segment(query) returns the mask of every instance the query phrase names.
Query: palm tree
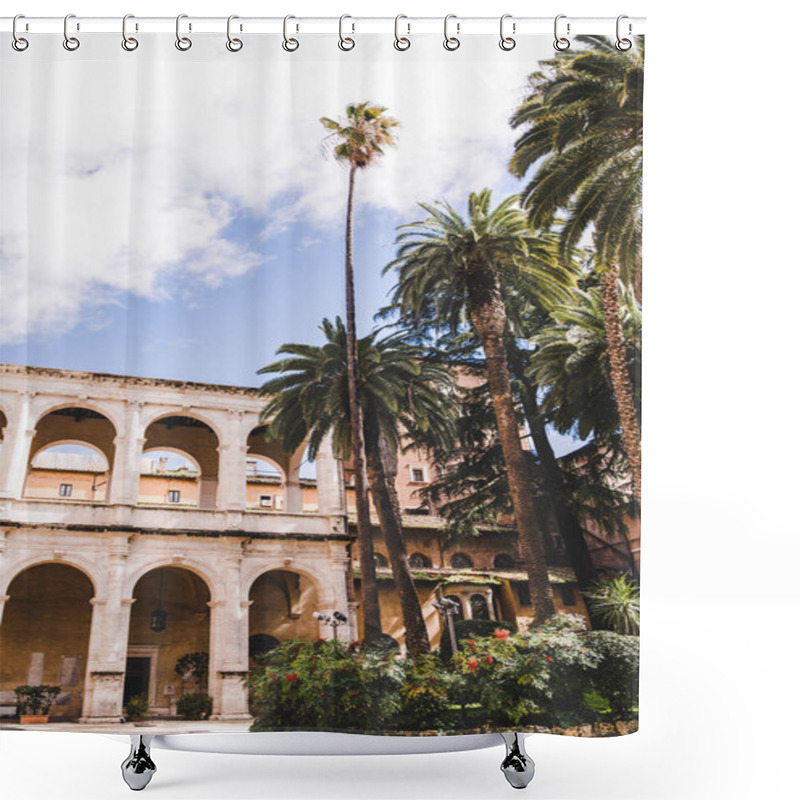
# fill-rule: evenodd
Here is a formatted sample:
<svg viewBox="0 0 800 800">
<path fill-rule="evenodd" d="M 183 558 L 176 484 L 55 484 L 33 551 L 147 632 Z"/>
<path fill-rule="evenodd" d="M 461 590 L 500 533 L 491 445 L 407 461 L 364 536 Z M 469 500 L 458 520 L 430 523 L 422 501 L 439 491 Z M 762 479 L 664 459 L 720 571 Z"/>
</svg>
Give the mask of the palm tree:
<svg viewBox="0 0 800 800">
<path fill-rule="evenodd" d="M 573 276 L 558 265 L 548 241 L 530 233 L 516 196 L 511 196 L 492 209 L 490 190 L 470 194 L 466 221 L 448 203 L 420 204 L 429 215 L 426 219 L 403 226 L 397 238 L 398 257 L 384 269 L 398 272 L 391 300 L 403 321 L 418 329 L 449 328 L 452 337 L 467 323 L 478 333 L 484 353 L 486 375 L 508 475 L 509 489 L 519 532 L 520 548 L 528 570 L 535 622 L 540 623 L 556 613 L 548 577 L 543 538 L 536 521 L 532 481 L 526 454 L 522 446 L 504 341 L 508 329 L 519 322 L 509 316 L 516 306 L 504 303 L 504 292 L 516 291 L 552 300 L 563 295 Z"/>
<path fill-rule="evenodd" d="M 523 192 L 523 206 L 530 211 L 530 222 L 535 228 L 553 226 L 557 214 L 566 213 L 560 232 L 562 253 L 572 250 L 589 227 L 593 228 L 596 268 L 600 276 L 604 313 L 604 322 L 614 395 L 637 498 L 641 490 L 640 425 L 635 412 L 632 387 L 626 373 L 624 347 L 620 317 L 619 281 L 633 286 L 641 299 L 642 94 L 644 50 L 643 38 L 627 51 L 619 51 L 609 39 L 594 36 L 577 38 L 587 49 L 561 53 L 541 65 L 545 68 L 529 77 L 531 92 L 512 118 L 512 127 L 524 128 L 510 163 L 511 172 L 521 178 L 535 166 L 534 174 Z"/>
<path fill-rule="evenodd" d="M 355 178 L 357 170 L 366 168 L 382 155 L 384 147 L 394 145 L 392 130 L 398 123 L 395 119 L 385 116 L 385 108 L 365 102 L 347 105 L 345 121 L 341 122 L 325 117 L 319 120 L 338 142 L 333 149 L 334 159 L 349 166 L 345 238 L 346 242 L 345 257 L 347 360 L 349 390 L 352 455 L 354 466 L 357 515 L 357 533 L 362 574 L 362 600 L 366 643 L 376 643 L 381 635 L 380 616 L 364 462 L 361 411 L 359 407 L 357 333 L 356 329 L 353 251 L 353 217 Z"/>
<path fill-rule="evenodd" d="M 456 407 L 449 394 L 453 384 L 450 372 L 443 366 L 420 360 L 418 349 L 410 345 L 406 334 L 397 334 L 378 339 L 378 331 L 358 340 L 359 381 L 367 471 L 370 489 L 386 544 L 403 615 L 407 651 L 413 659 L 431 650 L 418 596 L 413 582 L 402 532 L 402 520 L 396 485 L 398 452 L 408 440 L 425 447 L 444 447 L 454 434 Z M 324 346 L 284 344 L 278 352 L 288 357 L 266 366 L 258 372 L 278 374 L 261 387 L 261 394 L 271 397 L 261 416 L 270 421 L 268 433 L 291 452 L 308 440 L 310 458 L 314 457 L 324 437 L 331 432 L 335 451 L 339 457 L 348 458 L 352 452 L 346 329 L 338 317 L 335 323 L 324 319 L 321 328 L 327 340 Z M 361 561 L 362 587 L 365 563 Z"/>
</svg>

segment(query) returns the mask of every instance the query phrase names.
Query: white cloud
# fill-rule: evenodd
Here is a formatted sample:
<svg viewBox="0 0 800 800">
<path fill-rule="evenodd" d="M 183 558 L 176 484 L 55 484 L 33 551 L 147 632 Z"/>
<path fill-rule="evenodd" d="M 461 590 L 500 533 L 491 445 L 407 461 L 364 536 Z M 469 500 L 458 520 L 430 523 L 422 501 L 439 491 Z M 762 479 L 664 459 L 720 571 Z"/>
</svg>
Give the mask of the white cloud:
<svg viewBox="0 0 800 800">
<path fill-rule="evenodd" d="M 342 224 L 346 171 L 323 155 L 321 116 L 339 116 L 348 102 L 368 99 L 385 105 L 400 122 L 397 148 L 359 177 L 358 201 L 415 218 L 415 203 L 447 196 L 458 203 L 470 191 L 502 181 L 514 136 L 506 124 L 525 77 L 550 50 L 544 39 L 536 55 L 499 51 L 494 37 L 471 41 L 456 53 L 446 53 L 438 42 L 417 41 L 413 52 L 397 53 L 385 37 L 361 37 L 355 52 L 341 54 L 327 37 L 307 40 L 296 54 L 286 54 L 269 38 L 249 41 L 244 52 L 232 56 L 214 40 L 199 38 L 190 52 L 177 53 L 171 36 L 148 37 L 147 48 L 133 55 L 124 52 L 112 35 L 74 53 L 65 53 L 56 38 L 35 41 L 41 57 L 24 59 L 10 48 L 2 52 L 3 120 L 0 124 L 0 253 L 3 275 L 0 341 L 20 341 L 30 335 L 66 329 L 130 292 L 149 298 L 166 298 L 178 282 L 169 278 L 185 273 L 204 284 L 215 287 L 269 259 L 269 239 L 300 221 L 324 227 Z M 230 235 L 228 227 L 242 213 L 263 221 L 258 250 Z M 317 238 L 306 234 L 301 249 Z"/>
</svg>

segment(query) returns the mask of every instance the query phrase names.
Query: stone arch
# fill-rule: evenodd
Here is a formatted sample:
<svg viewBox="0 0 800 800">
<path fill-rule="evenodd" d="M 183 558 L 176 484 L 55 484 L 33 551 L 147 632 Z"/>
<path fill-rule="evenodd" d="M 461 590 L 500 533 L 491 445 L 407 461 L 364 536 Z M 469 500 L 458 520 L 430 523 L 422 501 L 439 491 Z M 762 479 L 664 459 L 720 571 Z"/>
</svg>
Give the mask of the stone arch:
<svg viewBox="0 0 800 800">
<path fill-rule="evenodd" d="M 319 623 L 312 614 L 320 609 L 320 595 L 316 582 L 302 571 L 289 567 L 279 567 L 262 571 L 251 583 L 248 589 L 248 638 L 257 635 L 269 635 L 281 641 L 293 639 L 315 639 L 320 633 Z"/>
<path fill-rule="evenodd" d="M 117 403 L 100 400 L 93 398 L 87 398 L 75 396 L 36 410 L 32 409 L 32 413 L 35 417 L 35 423 L 32 427 L 37 428 L 43 419 L 51 414 L 71 408 L 82 408 L 101 415 L 108 419 L 114 428 L 116 436 L 124 434 L 125 423 L 118 413 L 119 409 Z"/>
<path fill-rule="evenodd" d="M 107 502 L 111 481 L 116 448 L 117 430 L 113 420 L 89 404 L 61 404 L 52 408 L 38 418 L 28 454 L 23 496 L 33 499 L 57 499 L 61 496 L 92 502 Z M 33 458 L 46 449 L 68 443 L 76 444 L 90 448 L 103 455 L 107 466 L 98 494 L 98 483 L 92 472 L 85 472 L 78 466 L 62 470 L 33 468 Z M 70 495 L 60 495 L 59 487 L 63 484 L 70 486 Z M 67 477 L 68 481 L 60 480 Z"/>
<path fill-rule="evenodd" d="M 201 466 L 197 459 L 190 453 L 177 447 L 156 445 L 142 450 L 138 480 L 138 502 L 142 504 L 154 504 L 175 503 L 181 506 L 197 506 L 200 498 L 199 492 L 203 475 Z M 178 455 L 190 463 L 195 471 L 182 474 L 171 470 L 145 471 L 144 461 L 150 454 L 163 452 Z"/>
<path fill-rule="evenodd" d="M 131 595 L 133 599 L 128 633 L 123 702 L 139 695 L 146 696 L 152 715 L 169 716 L 174 713 L 174 704 L 184 692 L 207 692 L 210 683 L 208 674 L 195 678 L 179 676 L 175 671 L 177 660 L 190 653 L 211 653 L 211 585 L 186 564 L 171 563 L 158 566 L 150 565 L 134 582 Z"/>
<path fill-rule="evenodd" d="M 246 508 L 268 511 L 280 511 L 285 508 L 286 492 L 286 473 L 284 467 L 275 459 L 262 454 L 248 451 L 245 464 Z M 263 465 L 271 467 L 274 473 L 259 467 Z"/>
<path fill-rule="evenodd" d="M 62 564 L 75 569 L 82 573 L 91 583 L 94 597 L 98 596 L 100 583 L 93 573 L 91 568 L 99 566 L 95 563 L 86 561 L 71 553 L 62 557 L 44 556 L 38 555 L 9 566 L 10 577 L 5 585 L 0 581 L 0 595 L 7 594 L 11 584 L 16 577 L 27 570 L 39 566 L 49 564 Z"/>
<path fill-rule="evenodd" d="M 161 413 L 149 422 L 144 429 L 143 451 L 172 449 L 190 457 L 198 466 L 200 470 L 197 505 L 202 508 L 214 508 L 217 504 L 217 492 L 219 477 L 221 439 L 216 427 L 208 422 L 204 416 L 196 414 L 192 411 L 184 413 L 179 411 Z"/>
<path fill-rule="evenodd" d="M 215 573 L 209 572 L 205 565 L 188 558 L 183 558 L 179 561 L 168 557 L 140 565 L 128 578 L 125 585 L 123 596 L 128 598 L 133 597 L 133 592 L 138 582 L 149 572 L 165 567 L 173 567 L 186 570 L 193 573 L 205 583 L 210 593 L 210 602 L 217 602 L 220 598 L 220 579 Z"/>
<path fill-rule="evenodd" d="M 0 628 L 0 691 L 7 693 L 22 684 L 59 685 L 62 690 L 50 712 L 51 717 L 75 720 L 81 713 L 93 612 L 94 584 L 89 574 L 73 565 L 53 560 L 30 565 L 16 572 L 6 591 L 8 595 Z"/>
</svg>

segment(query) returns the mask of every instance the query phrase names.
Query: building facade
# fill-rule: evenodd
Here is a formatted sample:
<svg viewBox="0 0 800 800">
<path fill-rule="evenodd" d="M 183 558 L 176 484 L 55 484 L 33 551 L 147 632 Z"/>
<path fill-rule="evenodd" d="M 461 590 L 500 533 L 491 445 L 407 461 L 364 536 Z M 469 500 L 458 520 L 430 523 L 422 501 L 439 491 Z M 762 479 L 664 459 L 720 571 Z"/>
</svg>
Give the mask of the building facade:
<svg viewBox="0 0 800 800">
<path fill-rule="evenodd" d="M 249 719 L 246 679 L 253 656 L 280 640 L 332 636 L 333 630 L 313 615 L 341 611 L 348 619 L 334 634 L 346 640 L 359 639 L 359 566 L 355 552 L 352 492 L 345 470 L 326 442 L 314 462 L 315 476 L 302 475 L 304 451 L 286 454 L 278 442 L 268 442 L 260 415 L 265 402 L 256 389 L 0 364 L 0 714 L 14 712 L 13 688 L 23 684 L 61 685 L 62 692 L 50 715 L 90 723 L 119 722 L 126 700 L 144 694 L 153 715 L 173 715 L 178 698 L 185 692 L 205 688 L 213 700 L 213 720 Z M 421 452 L 402 455 L 398 480 L 408 552 L 432 642 L 439 642 L 443 624 L 432 602 L 443 595 L 458 601 L 463 617 L 508 620 L 524 628 L 530 611 L 525 572 L 521 570 L 514 529 L 495 529 L 469 543 L 445 549 L 435 509 L 421 507 L 415 491 L 434 477 Z M 403 645 L 402 618 L 377 520 L 374 525 L 383 630 Z M 573 577 L 555 542 L 551 577 L 558 609 L 586 614 Z M 195 653 L 208 653 L 208 674 L 199 680 L 177 669 L 179 660 Z"/>
</svg>

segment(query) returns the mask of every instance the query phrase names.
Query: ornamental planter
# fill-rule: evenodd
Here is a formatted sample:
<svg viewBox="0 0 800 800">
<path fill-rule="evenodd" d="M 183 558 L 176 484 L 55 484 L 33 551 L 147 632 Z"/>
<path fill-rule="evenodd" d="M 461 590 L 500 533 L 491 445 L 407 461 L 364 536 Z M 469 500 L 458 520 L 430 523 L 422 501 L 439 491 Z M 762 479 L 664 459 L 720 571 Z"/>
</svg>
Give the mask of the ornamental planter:
<svg viewBox="0 0 800 800">
<path fill-rule="evenodd" d="M 25 725 L 34 724 L 43 724 L 48 723 L 49 719 L 49 715 L 19 715 L 19 724 Z"/>
</svg>

